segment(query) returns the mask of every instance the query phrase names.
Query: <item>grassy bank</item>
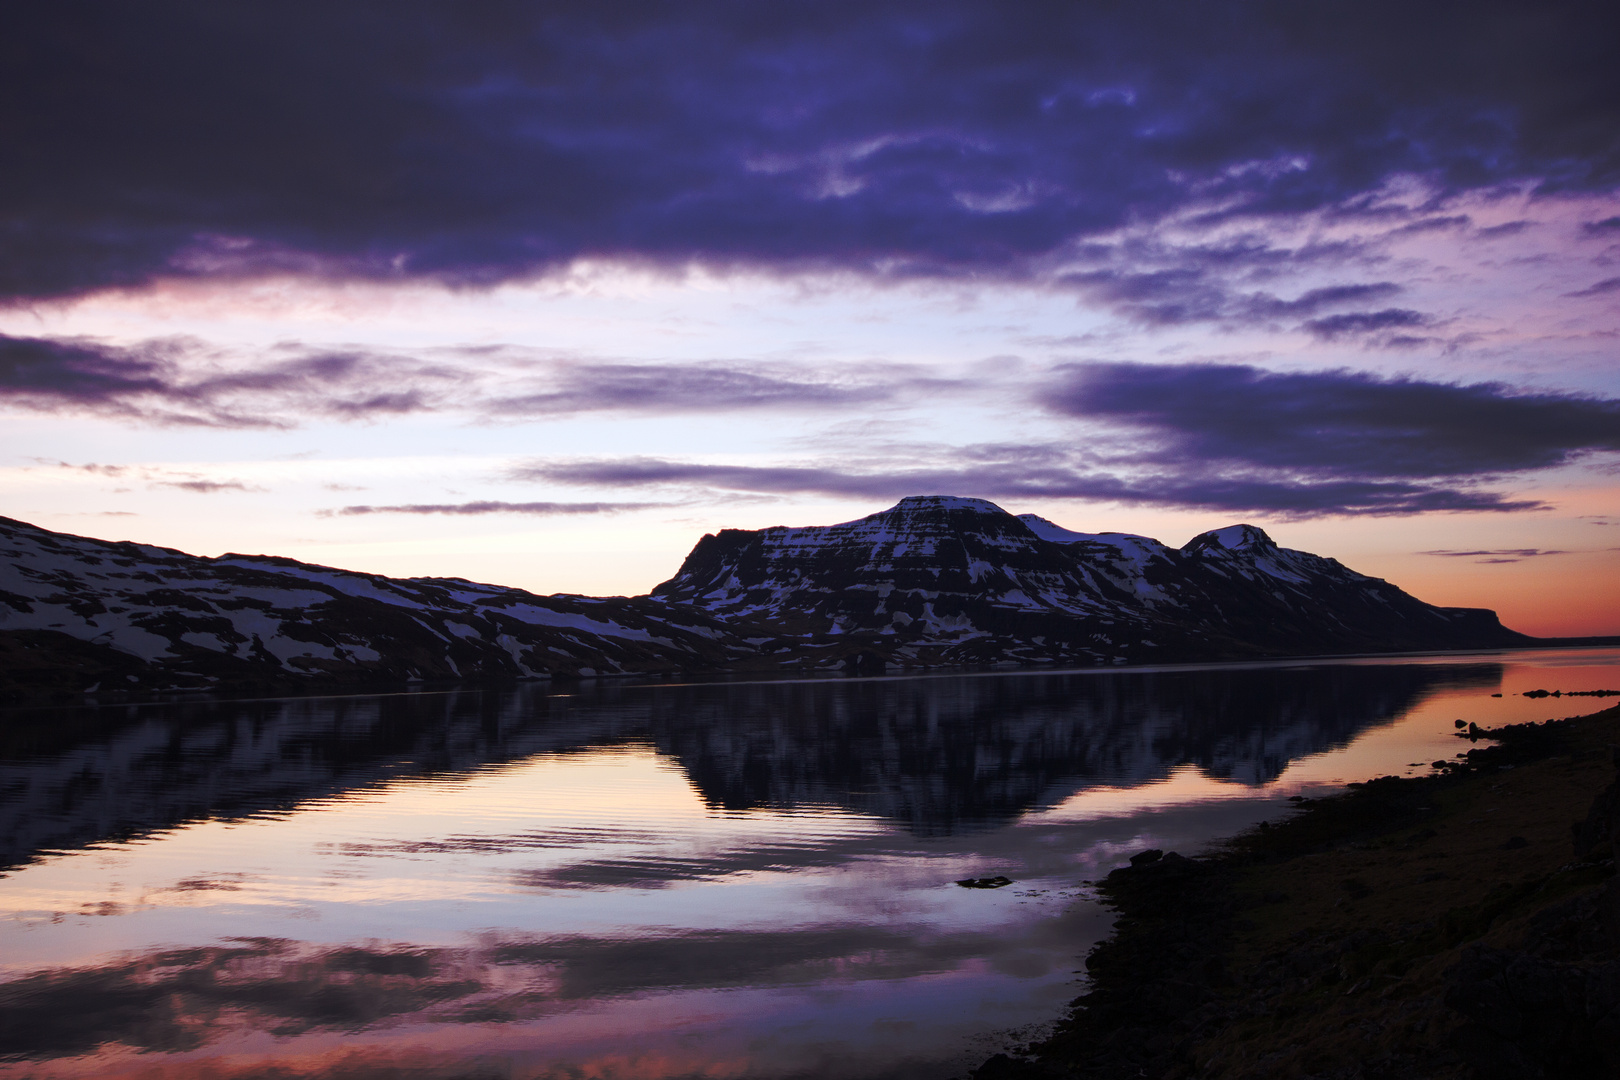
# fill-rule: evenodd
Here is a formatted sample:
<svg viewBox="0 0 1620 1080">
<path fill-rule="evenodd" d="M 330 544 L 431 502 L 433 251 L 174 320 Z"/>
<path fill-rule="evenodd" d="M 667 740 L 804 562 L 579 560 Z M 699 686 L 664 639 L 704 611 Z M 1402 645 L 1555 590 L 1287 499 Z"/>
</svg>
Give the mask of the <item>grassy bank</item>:
<svg viewBox="0 0 1620 1080">
<path fill-rule="evenodd" d="M 1101 883 L 1102 897 L 1120 913 L 1116 933 L 1087 958 L 1092 987 L 1051 1037 L 1016 1056 L 998 1055 L 975 1071 L 976 1080 L 1043 1078 L 1289 1078 L 1612 1077 L 1620 1074 L 1620 889 L 1612 885 L 1617 814 L 1615 743 L 1620 743 L 1620 708 L 1539 725 L 1464 731 L 1468 756 L 1420 778 L 1372 780 L 1333 798 L 1301 802 L 1297 814 L 1250 831 L 1203 859 L 1145 853 Z"/>
</svg>

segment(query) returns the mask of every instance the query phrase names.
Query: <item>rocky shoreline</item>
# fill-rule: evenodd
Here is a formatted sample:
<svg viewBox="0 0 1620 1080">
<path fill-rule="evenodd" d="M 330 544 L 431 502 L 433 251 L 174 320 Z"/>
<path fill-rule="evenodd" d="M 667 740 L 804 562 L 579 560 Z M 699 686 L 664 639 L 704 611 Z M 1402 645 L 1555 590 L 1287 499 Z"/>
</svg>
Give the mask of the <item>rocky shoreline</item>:
<svg viewBox="0 0 1620 1080">
<path fill-rule="evenodd" d="M 1615 883 L 1615 841 L 1620 838 L 1620 707 L 1595 715 L 1487 730 L 1470 725 L 1458 733 L 1472 748 L 1423 777 L 1374 779 L 1333 798 L 1300 801 L 1298 813 L 1243 834 L 1204 858 L 1144 851 L 1098 884 L 1102 898 L 1120 914 L 1115 933 L 1087 957 L 1090 988 L 1049 1038 L 1011 1054 L 996 1055 L 972 1073 L 974 1080 L 1161 1078 L 1571 1078 L 1620 1076 L 1620 888 Z"/>
</svg>

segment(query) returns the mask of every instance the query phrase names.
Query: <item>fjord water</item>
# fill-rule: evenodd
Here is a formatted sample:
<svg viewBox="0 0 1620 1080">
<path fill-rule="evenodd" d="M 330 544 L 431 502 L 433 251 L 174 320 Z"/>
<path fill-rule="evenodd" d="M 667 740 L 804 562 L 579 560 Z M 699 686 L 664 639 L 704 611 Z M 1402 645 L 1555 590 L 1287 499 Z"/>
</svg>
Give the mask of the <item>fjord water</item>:
<svg viewBox="0 0 1620 1080">
<path fill-rule="evenodd" d="M 1111 923 L 1084 885 L 1147 846 L 1192 851 L 1256 821 L 1288 813 L 1288 798 L 1380 774 L 1412 775 L 1459 751 L 1455 719 L 1487 725 L 1596 711 L 1612 700 L 1524 698 L 1523 691 L 1620 688 L 1620 650 L 1582 650 L 1358 661 L 754 683 L 605 683 L 356 697 L 184 702 L 0 713 L 0 1077 L 946 1077 L 1056 1017 L 1078 990 L 1083 955 Z M 961 888 L 958 879 L 1011 877 L 1003 889 Z"/>
</svg>

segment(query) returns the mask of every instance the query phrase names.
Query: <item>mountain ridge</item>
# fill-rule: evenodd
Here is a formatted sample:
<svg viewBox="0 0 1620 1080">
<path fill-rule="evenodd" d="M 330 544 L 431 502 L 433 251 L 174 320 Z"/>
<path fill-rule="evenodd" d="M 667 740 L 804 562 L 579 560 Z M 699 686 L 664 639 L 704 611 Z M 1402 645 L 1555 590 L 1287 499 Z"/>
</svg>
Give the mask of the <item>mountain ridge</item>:
<svg viewBox="0 0 1620 1080">
<path fill-rule="evenodd" d="M 1106 664 L 1505 647 L 1535 641 L 1505 628 L 1485 609 L 1437 608 L 1326 557 L 1279 547 L 1262 529 L 1242 523 L 1201 534 L 1178 549 L 1132 533 L 1075 533 L 1033 514 L 1015 516 L 984 499 L 914 495 L 881 512 L 835 525 L 721 531 L 701 537 L 673 577 L 637 597 L 548 596 L 456 578 L 391 578 L 264 555 L 192 556 L 174 549 L 74 536 L 0 517 L 0 690 L 11 693 L 175 689 L 236 689 L 639 674 L 906 670 L 949 667 Z"/>
<path fill-rule="evenodd" d="M 832 526 L 723 531 L 702 537 L 675 576 L 651 590 L 651 596 L 698 608 L 732 623 L 820 636 L 860 634 L 884 662 L 947 664 L 1014 662 L 1108 663 L 1177 657 L 1193 658 L 1505 646 L 1532 640 L 1506 629 L 1485 609 L 1439 608 L 1417 600 L 1387 582 L 1357 573 L 1332 559 L 1280 547 L 1255 525 L 1239 524 L 1200 534 L 1178 549 L 1132 533 L 1074 533 L 1033 515 L 1016 517 L 987 501 L 915 495 L 878 514 Z"/>
</svg>

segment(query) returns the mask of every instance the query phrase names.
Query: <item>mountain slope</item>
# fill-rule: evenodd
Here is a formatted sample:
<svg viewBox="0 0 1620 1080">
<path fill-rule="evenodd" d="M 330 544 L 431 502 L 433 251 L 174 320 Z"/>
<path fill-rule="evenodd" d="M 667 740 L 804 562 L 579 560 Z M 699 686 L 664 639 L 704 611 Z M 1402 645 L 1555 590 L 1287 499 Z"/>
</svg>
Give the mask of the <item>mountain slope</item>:
<svg viewBox="0 0 1620 1080">
<path fill-rule="evenodd" d="M 1433 607 L 1383 581 L 1349 570 L 1334 560 L 1279 547 L 1254 526 L 1238 525 L 1203 534 L 1178 550 L 1133 534 L 1075 534 L 1031 514 L 1018 519 L 985 500 L 925 495 L 906 499 L 887 511 L 835 526 L 724 531 L 701 539 L 675 577 L 653 589 L 652 596 L 800 641 L 859 643 L 873 658 L 904 663 L 1051 662 L 1100 663 L 1149 659 L 1497 647 L 1530 640 L 1503 628 L 1489 611 Z"/>
<path fill-rule="evenodd" d="M 0 690 L 24 693 L 121 689 L 322 687 L 441 680 L 716 671 L 881 670 L 959 665 L 1094 664 L 1496 647 L 1529 643 L 1484 610 L 1436 608 L 1327 558 L 1281 548 L 1254 526 L 1237 525 L 1201 535 L 1178 550 L 1141 535 L 1072 533 L 1032 514 L 1019 518 L 984 500 L 923 495 L 857 521 L 823 527 L 726 530 L 701 538 L 674 577 L 643 597 L 536 596 L 522 590 L 444 578 L 393 579 L 264 556 L 197 557 L 169 549 L 71 536 L 0 518 Z"/>
<path fill-rule="evenodd" d="M 638 598 L 549 597 L 457 579 L 395 579 L 328 568 L 276 557 L 229 554 L 209 560 L 150 545 L 115 543 L 56 533 L 0 517 L 0 685 L 127 688 L 290 685 L 670 671 L 719 666 L 734 653 L 729 630 L 704 613 Z"/>
</svg>

